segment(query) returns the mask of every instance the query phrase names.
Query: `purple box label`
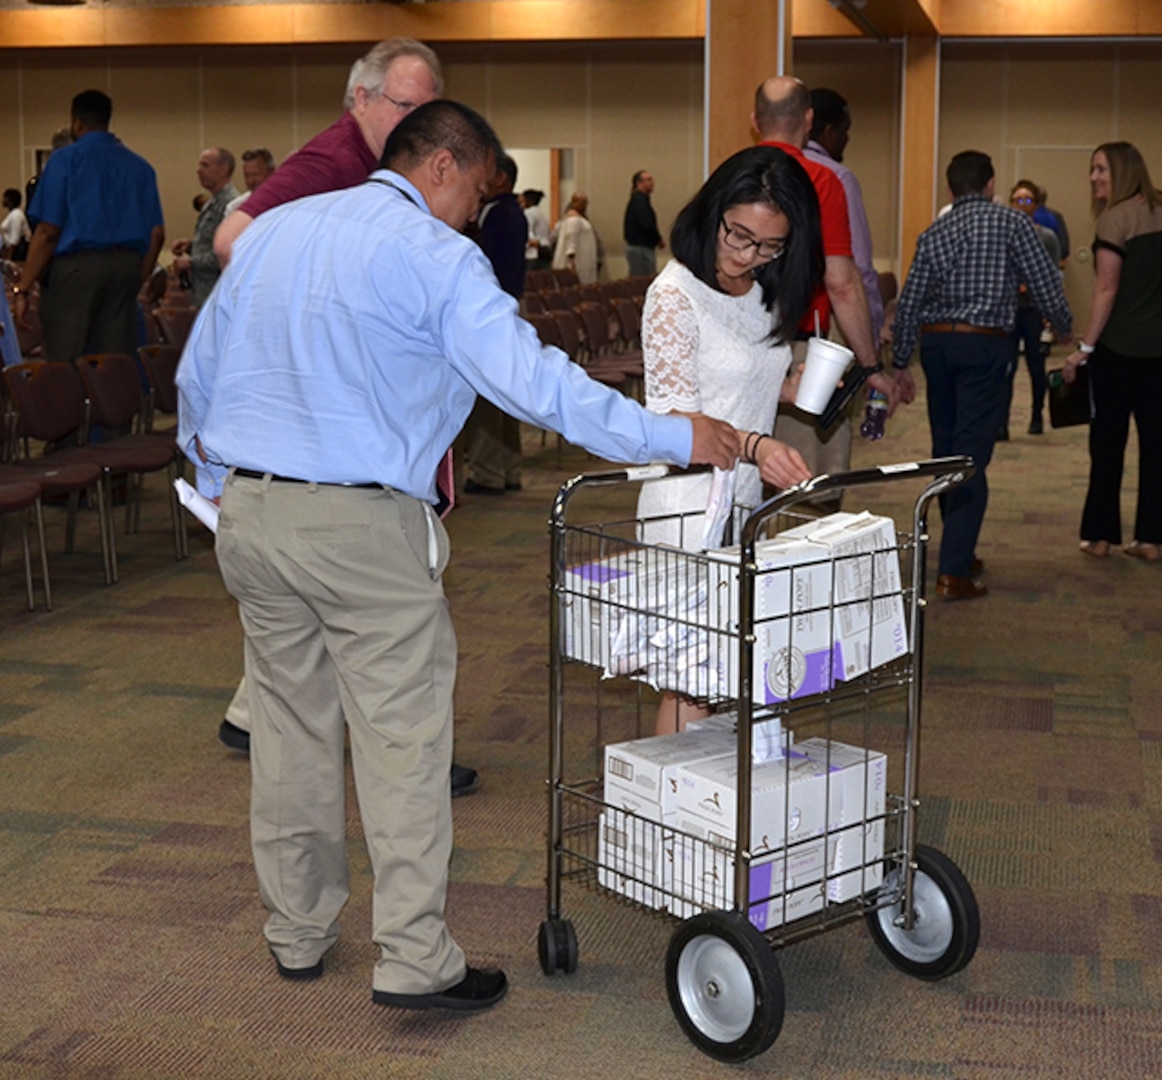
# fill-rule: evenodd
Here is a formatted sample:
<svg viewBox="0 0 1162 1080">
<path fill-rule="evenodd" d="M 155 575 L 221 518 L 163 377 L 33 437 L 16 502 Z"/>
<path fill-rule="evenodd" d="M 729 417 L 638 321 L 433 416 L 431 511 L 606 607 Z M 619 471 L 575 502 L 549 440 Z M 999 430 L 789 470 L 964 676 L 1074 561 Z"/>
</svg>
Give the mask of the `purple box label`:
<svg viewBox="0 0 1162 1080">
<path fill-rule="evenodd" d="M 570 572 L 584 580 L 604 584 L 610 581 L 631 576 L 631 572 L 605 563 L 592 563 L 573 568 Z"/>
<path fill-rule="evenodd" d="M 842 671 L 842 647 L 837 641 L 830 650 L 820 650 L 806 654 L 794 647 L 781 649 L 777 655 L 766 662 L 764 669 L 764 703 L 772 703 L 826 691 L 832 688 L 837 680 L 837 673 Z"/>
</svg>

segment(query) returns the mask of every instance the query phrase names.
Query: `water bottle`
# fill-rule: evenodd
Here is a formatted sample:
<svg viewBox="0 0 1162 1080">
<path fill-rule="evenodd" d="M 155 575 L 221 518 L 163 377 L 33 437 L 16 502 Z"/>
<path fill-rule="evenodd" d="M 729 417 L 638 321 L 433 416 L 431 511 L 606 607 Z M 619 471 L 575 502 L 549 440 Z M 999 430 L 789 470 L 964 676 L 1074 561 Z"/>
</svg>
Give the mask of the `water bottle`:
<svg viewBox="0 0 1162 1080">
<path fill-rule="evenodd" d="M 865 409 L 865 416 L 860 429 L 862 437 L 874 441 L 884 438 L 888 406 L 888 400 L 886 395 L 874 388 L 869 391 L 867 403 Z"/>
</svg>

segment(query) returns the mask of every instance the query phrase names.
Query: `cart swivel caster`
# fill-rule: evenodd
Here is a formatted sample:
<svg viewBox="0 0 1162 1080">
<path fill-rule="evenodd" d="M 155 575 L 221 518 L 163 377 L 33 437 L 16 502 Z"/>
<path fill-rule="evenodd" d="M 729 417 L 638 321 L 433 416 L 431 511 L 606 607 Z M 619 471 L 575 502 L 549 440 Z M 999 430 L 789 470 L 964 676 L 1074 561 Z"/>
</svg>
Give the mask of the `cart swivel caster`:
<svg viewBox="0 0 1162 1080">
<path fill-rule="evenodd" d="M 935 980 L 947 977 L 963 969 L 973 958 L 979 941 L 980 925 L 979 909 L 971 886 L 954 862 L 936 849 L 918 844 L 915 851 L 916 869 L 913 880 L 913 925 L 911 931 L 903 928 L 903 901 L 868 913 L 866 917 L 872 938 L 889 961 L 901 970 L 920 979 Z M 903 890 L 903 869 L 898 864 L 885 875 L 884 891 Z"/>
<path fill-rule="evenodd" d="M 576 971 L 578 960 L 578 947 L 576 935 L 573 925 L 570 921 L 557 918 L 545 920 L 540 927 L 538 942 L 538 954 L 542 970 L 547 975 L 554 975 L 558 970 L 570 975 Z"/>
<path fill-rule="evenodd" d="M 666 984 L 671 1007 L 684 1032 L 698 1048 L 710 1056 L 724 1062 L 741 1062 L 761 1054 L 771 1046 L 781 1030 L 785 1007 L 784 985 L 775 955 L 765 937 L 740 914 L 733 912 L 709 912 L 684 921 L 674 933 L 666 958 Z"/>
</svg>

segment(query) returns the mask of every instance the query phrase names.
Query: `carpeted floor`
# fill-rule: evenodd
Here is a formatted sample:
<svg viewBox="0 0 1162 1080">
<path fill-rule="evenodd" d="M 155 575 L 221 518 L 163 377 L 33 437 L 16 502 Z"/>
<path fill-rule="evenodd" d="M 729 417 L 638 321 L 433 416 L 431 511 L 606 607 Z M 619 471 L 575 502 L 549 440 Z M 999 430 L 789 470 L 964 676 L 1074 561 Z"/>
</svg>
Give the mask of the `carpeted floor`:
<svg viewBox="0 0 1162 1080">
<path fill-rule="evenodd" d="M 92 514 L 84 517 L 76 555 L 62 556 L 63 509 L 49 509 L 56 611 L 25 611 L 13 530 L 9 529 L 0 584 L 0 1080 L 200 1078 L 720 1077 L 737 1073 L 795 1078 L 953 1077 L 962 1080 L 1162 1077 L 1162 602 L 1162 569 L 1117 555 L 1100 562 L 1077 553 L 1076 533 L 1087 468 L 1084 428 L 1024 436 L 1027 380 L 1019 377 L 1011 442 L 999 445 L 990 476 L 993 496 L 980 548 L 991 596 L 979 602 L 931 605 L 925 654 L 922 835 L 959 862 L 975 889 L 983 917 L 980 950 L 967 970 L 939 984 L 914 981 L 887 964 L 862 925 L 852 924 L 778 952 L 787 990 L 787 1022 L 770 1052 L 736 1069 L 705 1058 L 681 1033 L 667 1003 L 662 966 L 673 924 L 567 883 L 562 908 L 578 929 L 581 962 L 575 975 L 545 978 L 536 959 L 536 933 L 545 914 L 547 721 L 548 507 L 561 480 L 597 464 L 580 452 L 526 431 L 525 490 L 496 499 L 468 496 L 449 521 L 455 556 L 445 581 L 461 644 L 456 759 L 482 771 L 482 790 L 454 804 L 456 836 L 448 919 L 473 962 L 502 964 L 513 988 L 497 1009 L 470 1019 L 384 1010 L 370 1004 L 369 874 L 353 792 L 349 800 L 352 895 L 322 981 L 297 985 L 278 979 L 266 948 L 247 844 L 248 764 L 216 743 L 215 732 L 241 670 L 240 632 L 205 533 L 191 524 L 191 559 L 175 564 L 158 478 L 151 478 L 141 534 L 120 539 L 121 583 L 104 588 Z M 884 442 L 857 445 L 857 463 L 909 460 L 928 454 L 922 403 L 892 419 Z M 915 489 L 868 493 L 868 508 L 905 518 Z M 632 506 L 632 492 L 608 492 L 597 510 Z"/>
</svg>

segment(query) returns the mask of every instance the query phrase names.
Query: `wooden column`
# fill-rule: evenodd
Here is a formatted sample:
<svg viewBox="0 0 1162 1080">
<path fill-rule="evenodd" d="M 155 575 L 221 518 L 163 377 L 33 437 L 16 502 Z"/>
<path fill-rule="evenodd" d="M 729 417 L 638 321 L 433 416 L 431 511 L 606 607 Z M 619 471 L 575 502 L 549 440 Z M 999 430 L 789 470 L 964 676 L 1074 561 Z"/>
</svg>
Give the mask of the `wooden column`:
<svg viewBox="0 0 1162 1080">
<path fill-rule="evenodd" d="M 936 36 L 907 36 L 904 49 L 900 231 L 900 282 L 902 286 L 914 254 L 917 237 L 934 219 L 944 184 L 938 174 L 937 149 L 938 143 L 940 42 Z"/>
<path fill-rule="evenodd" d="M 754 143 L 749 121 L 753 108 L 754 92 L 760 83 L 780 71 L 780 0 L 706 0 L 707 19 L 705 45 L 707 172 L 711 171 L 729 155 Z M 783 0 L 783 53 L 784 71 L 790 72 L 792 0 Z"/>
</svg>

